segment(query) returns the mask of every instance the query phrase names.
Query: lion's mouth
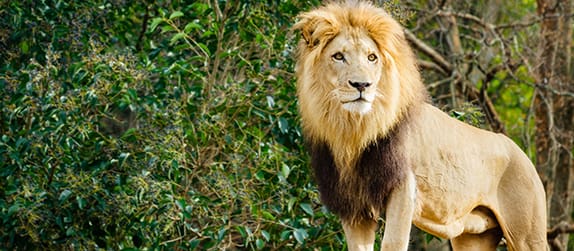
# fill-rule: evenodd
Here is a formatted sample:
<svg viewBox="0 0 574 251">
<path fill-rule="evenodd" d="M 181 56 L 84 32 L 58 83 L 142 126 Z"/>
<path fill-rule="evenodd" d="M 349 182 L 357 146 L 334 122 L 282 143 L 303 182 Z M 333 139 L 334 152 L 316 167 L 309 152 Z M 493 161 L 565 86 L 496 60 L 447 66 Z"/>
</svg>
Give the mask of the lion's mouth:
<svg viewBox="0 0 574 251">
<path fill-rule="evenodd" d="M 351 97 L 347 97 L 347 100 L 342 101 L 342 104 L 355 103 L 357 102 L 362 103 L 369 103 L 372 101 L 370 100 L 369 100 L 366 94 L 367 93 L 361 92 L 360 91 L 358 97 L 355 98 Z"/>
<path fill-rule="evenodd" d="M 343 101 L 341 102 L 344 104 L 358 102 L 366 102 L 368 103 L 369 101 L 362 97 L 360 97 L 358 98 L 353 100 Z"/>
<path fill-rule="evenodd" d="M 351 112 L 362 114 L 366 114 L 370 111 L 372 107 L 372 103 L 374 99 L 374 95 L 370 93 L 361 92 L 355 93 L 347 93 L 351 95 L 346 95 L 342 97 L 341 102 L 343 108 Z"/>
</svg>

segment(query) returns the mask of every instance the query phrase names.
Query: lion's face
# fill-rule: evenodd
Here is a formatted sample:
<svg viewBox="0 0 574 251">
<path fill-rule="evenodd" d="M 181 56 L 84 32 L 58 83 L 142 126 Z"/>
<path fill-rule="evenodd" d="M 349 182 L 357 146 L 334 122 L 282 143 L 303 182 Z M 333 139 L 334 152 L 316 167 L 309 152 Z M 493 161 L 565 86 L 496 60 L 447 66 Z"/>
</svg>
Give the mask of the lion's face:
<svg viewBox="0 0 574 251">
<path fill-rule="evenodd" d="M 328 90 L 332 90 L 330 97 L 334 99 L 335 103 L 338 101 L 345 110 L 361 114 L 366 114 L 371 110 L 373 102 L 377 96 L 377 86 L 382 73 L 381 57 L 376 44 L 365 32 L 357 31 L 352 32 L 342 32 L 335 37 L 326 47 L 320 58 L 320 64 L 323 69 L 322 73 L 326 81 L 320 84 L 328 85 Z"/>
<path fill-rule="evenodd" d="M 424 90 L 416 65 L 416 60 L 404 36 L 402 27 L 389 15 L 380 8 L 375 8 L 365 1 L 348 1 L 342 5 L 335 3 L 298 15 L 299 20 L 292 28 L 300 33 L 302 39 L 298 42 L 296 71 L 297 81 L 297 94 L 304 133 L 308 141 L 327 142 L 341 166 L 351 166 L 353 161 L 368 144 L 385 135 L 399 122 L 410 106 L 423 100 Z"/>
</svg>

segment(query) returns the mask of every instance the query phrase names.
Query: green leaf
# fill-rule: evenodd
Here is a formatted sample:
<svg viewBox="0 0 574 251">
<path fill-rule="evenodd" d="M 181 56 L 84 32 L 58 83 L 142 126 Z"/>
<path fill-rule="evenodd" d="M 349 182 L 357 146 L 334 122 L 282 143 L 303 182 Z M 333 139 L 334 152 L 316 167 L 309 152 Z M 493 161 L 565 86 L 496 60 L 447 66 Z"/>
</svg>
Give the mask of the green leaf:
<svg viewBox="0 0 574 251">
<path fill-rule="evenodd" d="M 179 40 L 185 37 L 186 35 L 185 33 L 181 32 L 180 32 L 176 34 L 171 38 L 170 42 L 172 45 L 178 41 Z"/>
<path fill-rule="evenodd" d="M 189 244 L 190 249 L 188 250 L 195 250 L 196 248 L 197 247 L 198 247 L 201 241 L 198 239 L 194 239 L 190 241 Z"/>
<path fill-rule="evenodd" d="M 291 231 L 290 230 L 286 230 L 282 232 L 281 232 L 280 236 L 280 240 L 284 241 L 285 240 L 289 239 L 289 237 L 291 233 Z"/>
<path fill-rule="evenodd" d="M 282 164 L 281 173 L 284 178 L 287 179 L 291 171 L 290 167 L 287 164 L 283 163 Z"/>
<path fill-rule="evenodd" d="M 69 227 L 71 228 L 68 228 L 66 232 L 66 236 L 74 236 L 76 232 L 74 228 L 73 227 Z"/>
<path fill-rule="evenodd" d="M 310 204 L 306 203 L 301 203 L 303 204 L 300 204 L 301 209 L 306 213 L 311 216 L 314 216 L 314 212 L 312 206 Z"/>
<path fill-rule="evenodd" d="M 246 227 L 242 226 L 236 226 L 237 231 L 238 231 L 242 238 L 244 238 L 244 239 L 248 237 L 248 234 L 246 230 Z"/>
<path fill-rule="evenodd" d="M 130 128 L 124 132 L 121 137 L 122 140 L 129 142 L 135 142 L 137 139 L 137 134 L 136 136 L 137 129 L 135 128 Z"/>
<path fill-rule="evenodd" d="M 20 210 L 20 206 L 19 204 L 15 204 L 11 206 L 10 207 L 8 210 L 8 215 L 13 215 L 13 214 L 18 212 Z"/>
<path fill-rule="evenodd" d="M 308 236 L 307 230 L 300 228 L 293 230 L 293 234 L 295 238 L 298 243 L 303 244 L 305 240 Z"/>
<path fill-rule="evenodd" d="M 59 201 L 62 202 L 68 199 L 72 193 L 73 192 L 67 189 L 63 191 L 62 191 L 59 197 Z"/>
<path fill-rule="evenodd" d="M 124 153 L 126 152 L 122 153 L 121 153 L 118 159 L 119 161 L 119 165 L 120 167 L 123 166 L 124 163 L 130 155 L 130 153 Z"/>
<path fill-rule="evenodd" d="M 20 45 L 20 46 L 22 53 L 27 54 L 29 50 L 29 45 L 27 41 L 22 41 Z"/>
<path fill-rule="evenodd" d="M 268 241 L 271 239 L 271 236 L 269 232 L 265 230 L 261 230 L 261 233 L 265 240 Z"/>
<path fill-rule="evenodd" d="M 290 197 L 289 201 L 288 199 L 288 205 L 287 203 L 288 207 L 287 208 L 288 212 L 291 212 L 295 203 L 297 200 L 297 198 L 295 197 Z"/>
<path fill-rule="evenodd" d="M 188 205 L 186 206 L 184 211 L 186 216 L 188 216 L 188 218 L 192 218 L 193 207 L 190 205 Z"/>
<path fill-rule="evenodd" d="M 270 212 L 263 210 L 261 210 L 261 213 L 264 219 L 270 220 L 273 221 L 275 220 L 275 218 Z"/>
<path fill-rule="evenodd" d="M 152 21 L 150 25 L 150 32 L 152 32 L 156 29 L 158 25 L 164 21 L 163 18 L 159 17 L 152 19 Z"/>
<path fill-rule="evenodd" d="M 265 247 L 265 243 L 262 239 L 258 238 L 255 243 L 256 243 L 256 248 L 259 249 L 263 249 Z"/>
<path fill-rule="evenodd" d="M 163 27 L 162 25 L 162 29 L 161 33 L 165 33 L 167 32 L 174 31 L 174 28 L 172 26 L 168 25 L 164 25 Z"/>
<path fill-rule="evenodd" d="M 223 239 L 225 235 L 226 231 L 226 230 L 223 226 L 218 232 L 218 241 L 224 240 Z"/>
<path fill-rule="evenodd" d="M 208 55 L 206 56 L 210 56 L 211 54 L 210 50 L 209 49 L 205 44 L 201 43 L 198 42 L 197 44 L 202 50 L 203 51 Z"/>
<path fill-rule="evenodd" d="M 187 33 L 191 32 L 193 30 L 201 30 L 203 27 L 198 23 L 195 22 L 191 22 L 187 24 L 184 28 L 184 32 Z"/>
<path fill-rule="evenodd" d="M 271 109 L 275 106 L 274 98 L 273 97 L 268 95 L 267 97 L 266 95 L 267 102 L 267 104 L 270 110 Z"/>
<path fill-rule="evenodd" d="M 287 120 L 285 118 L 281 117 L 280 116 L 278 123 L 279 123 L 279 127 L 280 131 L 284 134 L 287 134 L 289 129 L 289 124 Z"/>
<path fill-rule="evenodd" d="M 255 174 L 255 178 L 260 181 L 264 181 L 265 179 L 265 172 L 261 170 L 257 171 Z"/>
<path fill-rule="evenodd" d="M 184 210 L 186 206 L 186 202 L 185 199 L 179 199 L 175 201 L 176 204 L 180 210 Z"/>
<path fill-rule="evenodd" d="M 87 201 L 83 198 L 80 196 L 76 196 L 76 201 L 78 205 L 78 208 L 83 209 L 84 209 L 87 203 Z"/>
<path fill-rule="evenodd" d="M 177 18 L 185 15 L 184 14 L 184 13 L 180 11 L 176 11 L 172 13 L 169 18 L 171 20 L 175 18 Z"/>
</svg>

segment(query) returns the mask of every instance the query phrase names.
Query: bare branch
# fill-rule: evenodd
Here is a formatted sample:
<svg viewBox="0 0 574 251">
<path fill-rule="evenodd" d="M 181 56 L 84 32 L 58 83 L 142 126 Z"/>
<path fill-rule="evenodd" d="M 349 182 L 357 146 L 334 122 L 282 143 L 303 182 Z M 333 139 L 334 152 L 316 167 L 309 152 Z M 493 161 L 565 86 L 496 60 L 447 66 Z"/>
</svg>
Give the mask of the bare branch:
<svg viewBox="0 0 574 251">
<path fill-rule="evenodd" d="M 452 17 L 452 16 L 461 18 L 469 20 L 474 22 L 490 30 L 494 29 L 494 25 L 491 24 L 486 22 L 480 18 L 476 16 L 467 13 L 463 13 L 444 11 L 438 11 L 437 14 L 439 16 L 448 17 Z"/>
<path fill-rule="evenodd" d="M 451 77 L 446 78 L 435 82 L 427 85 L 428 87 L 428 89 L 434 89 L 441 85 L 448 83 L 455 80 L 455 76 L 451 76 Z"/>
<path fill-rule="evenodd" d="M 487 29 L 491 30 L 495 30 L 513 28 L 522 28 L 529 27 L 539 22 L 543 19 L 539 17 L 533 18 L 529 20 L 507 24 L 494 25 L 485 21 L 481 18 L 467 13 L 454 12 L 444 11 L 438 11 L 435 15 L 442 16 L 454 16 L 468 20 L 472 21 Z"/>
<path fill-rule="evenodd" d="M 506 130 L 504 124 L 502 120 L 496 111 L 496 109 L 492 101 L 488 95 L 485 88 L 483 88 L 480 92 L 480 99 L 486 112 L 487 118 L 487 119 L 492 127 L 493 131 L 507 135 Z"/>
<path fill-rule="evenodd" d="M 501 133 L 506 135 L 506 132 L 504 124 L 500 118 L 492 101 L 488 95 L 485 88 L 479 90 L 474 86 L 468 85 L 467 95 L 470 100 L 479 100 L 480 103 L 488 121 L 491 127 L 494 132 Z"/>
<path fill-rule="evenodd" d="M 561 234 L 568 233 L 574 233 L 574 224 L 568 223 L 564 221 L 562 221 L 547 231 L 547 238 L 549 241 L 553 239 L 554 239 Z"/>
<path fill-rule="evenodd" d="M 543 19 L 539 18 L 533 18 L 530 20 L 519 22 L 512 23 L 508 24 L 504 24 L 495 26 L 496 31 L 497 30 L 506 29 L 511 28 L 509 29 L 520 28 L 524 28 L 529 27 L 540 22 Z"/>
<path fill-rule="evenodd" d="M 423 60 L 419 60 L 417 63 L 417 65 L 421 68 L 435 71 L 444 75 L 448 75 L 446 71 L 434 62 L 430 61 Z"/>
<path fill-rule="evenodd" d="M 431 58 L 433 62 L 419 61 L 420 66 L 435 70 L 446 75 L 451 72 L 451 77 L 431 84 L 430 87 L 433 87 L 454 81 L 459 82 L 454 78 L 460 78 L 460 77 L 453 65 L 449 62 L 439 53 L 422 41 L 415 37 L 410 31 L 405 29 L 405 34 L 408 41 L 416 48 Z M 485 113 L 489 123 L 494 131 L 506 134 L 504 124 L 496 111 L 493 103 L 486 93 L 479 91 L 475 86 L 467 86 L 468 90 L 466 95 L 472 100 L 479 100 Z M 436 66 L 440 67 L 441 71 L 437 70 Z"/>
<path fill-rule="evenodd" d="M 567 96 L 573 98 L 574 98 L 574 92 L 564 91 L 557 90 L 557 89 L 552 87 L 547 84 L 542 84 L 536 83 L 535 86 L 537 88 L 543 89 L 549 91 L 553 94 L 557 96 Z"/>
<path fill-rule="evenodd" d="M 414 34 L 409 31 L 410 30 L 405 29 L 404 31 L 405 33 L 406 39 L 417 49 L 428 56 L 446 72 L 452 72 L 454 68 L 443 56 L 425 43 L 417 38 Z"/>
<path fill-rule="evenodd" d="M 137 51 L 141 51 L 142 47 L 143 38 L 147 30 L 149 18 L 150 18 L 150 7 L 148 6 L 147 5 L 142 23 L 142 28 L 138 37 L 136 44 L 136 49 Z"/>
</svg>

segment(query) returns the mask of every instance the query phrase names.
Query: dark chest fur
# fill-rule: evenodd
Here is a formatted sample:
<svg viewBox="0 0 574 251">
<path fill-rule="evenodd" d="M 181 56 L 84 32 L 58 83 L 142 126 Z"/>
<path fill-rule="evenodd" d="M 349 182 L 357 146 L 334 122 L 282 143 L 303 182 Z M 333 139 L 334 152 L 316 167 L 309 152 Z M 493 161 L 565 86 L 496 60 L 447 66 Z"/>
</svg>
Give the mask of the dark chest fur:
<svg viewBox="0 0 574 251">
<path fill-rule="evenodd" d="M 373 217 L 372 210 L 376 212 L 384 212 L 386 201 L 392 190 L 404 180 L 407 166 L 404 155 L 396 151 L 399 139 L 397 133 L 391 132 L 387 137 L 378 139 L 372 143 L 363 151 L 348 177 L 341 179 L 339 169 L 336 165 L 332 152 L 327 143 L 322 142 L 309 145 L 311 157 L 311 164 L 314 171 L 315 180 L 318 184 L 321 201 L 329 210 L 345 220 L 358 221 L 369 219 Z"/>
</svg>

